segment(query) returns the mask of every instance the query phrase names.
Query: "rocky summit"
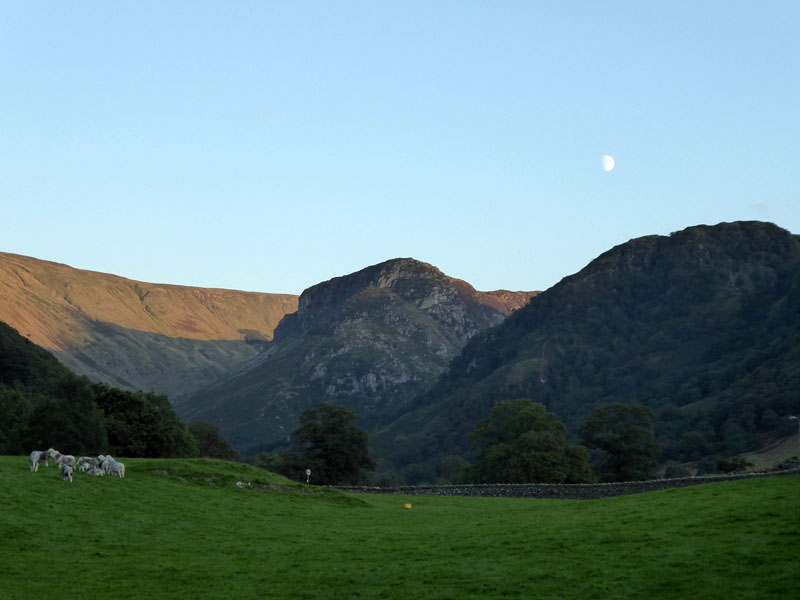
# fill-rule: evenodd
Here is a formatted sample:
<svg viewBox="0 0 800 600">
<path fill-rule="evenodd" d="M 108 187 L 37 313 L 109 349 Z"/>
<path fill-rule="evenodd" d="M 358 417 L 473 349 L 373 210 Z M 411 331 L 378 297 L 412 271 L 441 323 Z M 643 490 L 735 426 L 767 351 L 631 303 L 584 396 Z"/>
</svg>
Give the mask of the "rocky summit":
<svg viewBox="0 0 800 600">
<path fill-rule="evenodd" d="M 250 369 L 229 377 L 197 393 L 176 399 L 176 409 L 187 420 L 204 420 L 219 425 L 225 437 L 238 448 L 251 451 L 279 447 L 295 427 L 299 412 L 324 400 L 355 409 L 363 418 L 361 425 L 370 431 L 405 411 L 411 398 L 430 386 L 469 339 L 481 331 L 501 323 L 515 308 L 525 305 L 535 292 L 479 292 L 466 282 L 446 276 L 436 267 L 410 258 L 392 259 L 346 276 L 334 278 L 305 290 L 299 299 L 297 312 L 286 316 L 277 327 L 272 345 Z"/>
</svg>

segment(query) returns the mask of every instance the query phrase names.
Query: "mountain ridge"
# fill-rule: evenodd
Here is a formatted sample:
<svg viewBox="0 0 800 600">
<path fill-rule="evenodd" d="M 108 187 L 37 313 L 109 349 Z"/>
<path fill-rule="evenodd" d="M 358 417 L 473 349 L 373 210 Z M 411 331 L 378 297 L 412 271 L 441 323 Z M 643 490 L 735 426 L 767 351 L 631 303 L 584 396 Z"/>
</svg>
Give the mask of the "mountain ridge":
<svg viewBox="0 0 800 600">
<path fill-rule="evenodd" d="M 644 236 L 616 246 L 538 296 L 499 325 L 472 338 L 433 387 L 415 399 L 405 414 L 372 436 L 374 452 L 385 457 L 409 479 L 436 480 L 435 457 L 450 454 L 469 456 L 468 434 L 496 401 L 527 397 L 543 404 L 564 422 L 573 435 L 594 407 L 611 402 L 635 402 L 650 406 L 657 414 L 656 433 L 664 460 L 695 460 L 710 455 L 730 455 L 758 448 L 767 438 L 788 435 L 785 414 L 796 414 L 800 403 L 790 395 L 800 384 L 800 330 L 800 237 L 768 222 L 739 222 L 690 227 L 667 236 Z"/>
<path fill-rule="evenodd" d="M 30 340 L 54 353 L 75 372 L 122 387 L 172 394 L 186 384 L 199 388 L 259 353 L 264 343 L 272 339 L 274 329 L 285 314 L 296 310 L 297 296 L 141 282 L 115 275 L 74 268 L 63 264 L 10 253 L 0 253 L 0 320 L 8 323 Z M 155 350 L 163 350 L 157 363 L 148 356 Z"/>
</svg>

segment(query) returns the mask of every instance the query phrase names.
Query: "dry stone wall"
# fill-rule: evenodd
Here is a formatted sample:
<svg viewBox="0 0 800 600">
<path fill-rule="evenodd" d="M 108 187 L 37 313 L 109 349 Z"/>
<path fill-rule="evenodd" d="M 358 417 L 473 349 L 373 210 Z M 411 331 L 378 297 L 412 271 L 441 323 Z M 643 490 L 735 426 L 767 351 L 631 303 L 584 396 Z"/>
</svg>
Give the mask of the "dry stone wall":
<svg viewBox="0 0 800 600">
<path fill-rule="evenodd" d="M 481 484 L 434 486 L 361 487 L 357 486 L 345 487 L 337 486 L 336 489 L 347 492 L 407 495 L 425 495 L 487 497 L 575 499 L 588 500 L 690 486 L 708 483 L 781 475 L 800 475 L 800 465 L 790 469 L 758 473 L 749 473 L 699 476 L 675 479 L 664 479 L 634 482 L 590 484 Z"/>
</svg>

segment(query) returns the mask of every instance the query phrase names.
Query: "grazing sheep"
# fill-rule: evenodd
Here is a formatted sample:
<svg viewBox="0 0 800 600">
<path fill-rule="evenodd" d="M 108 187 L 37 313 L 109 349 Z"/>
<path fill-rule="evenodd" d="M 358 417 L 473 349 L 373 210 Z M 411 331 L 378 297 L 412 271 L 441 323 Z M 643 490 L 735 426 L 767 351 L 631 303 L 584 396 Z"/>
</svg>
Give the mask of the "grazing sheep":
<svg viewBox="0 0 800 600">
<path fill-rule="evenodd" d="M 40 464 L 44 463 L 45 468 L 49 466 L 49 461 L 51 457 L 48 451 L 31 451 L 29 459 L 29 464 L 31 472 L 37 472 Z"/>
<path fill-rule="evenodd" d="M 64 464 L 61 469 L 62 480 L 67 480 L 72 483 L 73 477 L 73 467 L 69 465 Z"/>
<path fill-rule="evenodd" d="M 37 472 L 40 460 L 40 458 L 43 453 L 40 451 L 32 451 L 30 454 L 29 460 L 30 472 Z"/>
<path fill-rule="evenodd" d="M 122 463 L 116 461 L 112 461 L 110 468 L 110 474 L 115 475 L 123 479 L 125 475 L 125 465 Z"/>
<path fill-rule="evenodd" d="M 99 476 L 104 476 L 105 472 L 101 469 L 96 467 L 92 467 L 86 471 L 87 476 L 88 475 Z"/>
<path fill-rule="evenodd" d="M 100 466 L 104 471 L 107 476 L 111 470 L 111 465 L 115 462 L 112 456 L 107 455 L 101 463 Z"/>
<path fill-rule="evenodd" d="M 59 467 L 66 465 L 76 468 L 76 458 L 72 455 L 67 455 L 56 452 L 54 459 Z"/>
<path fill-rule="evenodd" d="M 96 458 L 92 457 L 87 457 L 83 456 L 78 459 L 77 464 L 78 470 L 85 473 L 89 469 L 97 466 L 100 464 Z"/>
</svg>

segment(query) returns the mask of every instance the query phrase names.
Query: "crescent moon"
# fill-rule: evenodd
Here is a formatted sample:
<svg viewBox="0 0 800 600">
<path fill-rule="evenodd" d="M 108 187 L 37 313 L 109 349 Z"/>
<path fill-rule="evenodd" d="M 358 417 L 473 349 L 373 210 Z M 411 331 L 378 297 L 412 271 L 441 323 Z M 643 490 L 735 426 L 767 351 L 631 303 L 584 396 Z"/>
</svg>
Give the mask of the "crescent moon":
<svg viewBox="0 0 800 600">
<path fill-rule="evenodd" d="M 614 158 L 610 155 L 607 154 L 602 157 L 602 167 L 604 171 L 609 172 L 613 170 L 615 166 L 615 162 Z"/>
</svg>

